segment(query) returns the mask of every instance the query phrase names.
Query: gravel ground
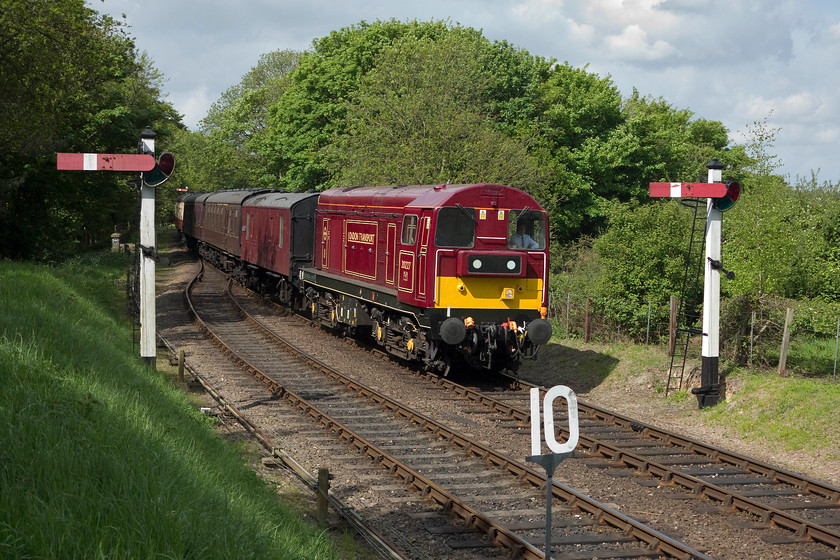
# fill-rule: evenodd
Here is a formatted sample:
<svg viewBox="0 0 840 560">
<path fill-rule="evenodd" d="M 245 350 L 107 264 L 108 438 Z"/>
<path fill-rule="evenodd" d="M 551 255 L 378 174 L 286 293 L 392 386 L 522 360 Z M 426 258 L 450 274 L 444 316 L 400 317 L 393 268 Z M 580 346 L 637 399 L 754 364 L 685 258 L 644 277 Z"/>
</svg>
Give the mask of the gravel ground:
<svg viewBox="0 0 840 560">
<path fill-rule="evenodd" d="M 787 534 L 774 529 L 741 529 L 755 521 L 745 516 L 727 514 L 707 501 L 699 501 L 674 488 L 627 482 L 626 471 L 590 467 L 603 461 L 580 456 L 563 463 L 555 475 L 556 479 L 660 530 L 684 541 L 715 558 L 728 559 L 756 558 L 773 559 L 801 558 L 808 552 L 826 551 L 824 547 L 811 544 L 781 546 L 768 544 L 763 537 Z M 323 361 L 358 376 L 362 382 L 388 394 L 396 395 L 421 412 L 464 425 L 471 436 L 524 459 L 529 447 L 529 431 L 500 430 L 489 414 L 472 414 L 434 390 L 423 389 L 399 367 L 387 360 L 379 360 L 352 344 L 327 335 L 297 319 L 277 317 L 272 324 L 284 336 L 289 336 Z M 812 458 L 787 453 L 779 458 L 763 446 L 729 437 L 724 431 L 706 426 L 697 419 L 696 403 L 675 403 L 667 401 L 647 387 L 649 380 L 643 374 L 620 385 L 604 383 L 585 393 L 577 393 L 580 398 L 663 428 L 669 429 L 836 483 L 838 476 L 838 467 L 821 465 Z M 424 514 L 423 504 L 408 494 L 389 496 L 365 487 L 367 474 L 361 476 L 357 465 L 344 471 L 336 470 L 333 486 L 359 511 L 380 518 L 383 533 L 405 550 L 418 549 L 412 558 L 457 558 L 437 541 L 428 549 L 417 546 L 418 536 L 405 535 L 393 512 L 407 505 L 419 520 Z M 177 248 L 170 255 L 173 266 L 159 270 L 158 315 L 159 330 L 179 339 L 188 356 L 209 370 L 220 367 L 212 358 L 200 358 L 207 344 L 183 318 L 183 291 L 185 283 L 197 270 L 190 257 Z M 302 464 L 315 468 L 324 461 L 323 444 L 315 445 L 303 434 L 286 433 L 282 443 Z M 530 380 L 549 386 L 562 382 L 575 388 L 572 383 L 557 379 L 552 366 L 552 353 L 549 347 L 537 361 L 526 364 L 521 373 Z M 499 557 L 496 552 L 488 550 L 488 558 Z M 426 535 L 425 539 L 434 541 L 437 537 Z"/>
</svg>

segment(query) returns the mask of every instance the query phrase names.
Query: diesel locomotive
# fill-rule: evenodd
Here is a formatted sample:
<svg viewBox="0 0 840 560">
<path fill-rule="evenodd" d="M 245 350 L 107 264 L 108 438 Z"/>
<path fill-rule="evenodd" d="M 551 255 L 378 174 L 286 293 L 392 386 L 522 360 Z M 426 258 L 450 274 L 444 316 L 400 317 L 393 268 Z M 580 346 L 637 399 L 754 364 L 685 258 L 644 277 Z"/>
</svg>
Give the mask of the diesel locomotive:
<svg viewBox="0 0 840 560">
<path fill-rule="evenodd" d="M 367 335 L 391 355 L 424 364 L 426 369 L 446 374 L 456 363 L 496 371 L 516 371 L 522 358 L 535 357 L 539 347 L 549 341 L 552 329 L 546 318 L 548 279 L 548 233 L 546 213 L 529 194 L 508 186 L 492 184 L 345 187 L 314 193 L 294 193 L 263 190 L 185 194 L 176 201 L 176 225 L 193 251 L 246 286 L 309 315 L 313 321 L 348 335 Z"/>
</svg>

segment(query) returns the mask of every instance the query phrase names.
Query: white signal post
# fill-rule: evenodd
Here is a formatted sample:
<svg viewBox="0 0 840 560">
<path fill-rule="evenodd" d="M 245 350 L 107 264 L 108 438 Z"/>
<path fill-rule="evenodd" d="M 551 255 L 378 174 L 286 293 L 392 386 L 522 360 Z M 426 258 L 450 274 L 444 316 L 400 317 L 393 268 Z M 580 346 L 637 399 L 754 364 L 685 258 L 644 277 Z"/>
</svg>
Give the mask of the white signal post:
<svg viewBox="0 0 840 560">
<path fill-rule="evenodd" d="M 723 210 L 732 205 L 740 192 L 740 185 L 734 184 L 738 192 L 730 194 L 730 186 L 722 182 L 722 170 L 724 165 L 715 157 L 707 166 L 708 172 L 708 183 L 649 183 L 651 197 L 684 197 L 707 198 L 707 215 L 705 235 L 705 251 L 704 300 L 702 316 L 702 359 L 701 386 L 691 390 L 697 397 L 700 408 L 716 405 L 719 399 L 719 369 L 720 275 L 721 269 L 721 224 L 722 212 L 714 201 L 727 197 L 733 198 Z"/>
<path fill-rule="evenodd" d="M 700 408 L 716 405 L 720 396 L 719 373 L 719 334 L 720 312 L 720 266 L 712 267 L 713 263 L 721 263 L 721 211 L 716 208 L 713 199 L 709 198 L 707 202 L 707 212 L 705 245 L 704 300 L 702 316 L 702 329 L 703 333 L 702 346 L 701 386 L 691 390 L 697 397 Z M 707 165 L 709 183 L 721 183 L 723 165 L 716 158 Z"/>
<path fill-rule="evenodd" d="M 140 135 L 141 140 L 136 154 L 61 153 L 57 153 L 57 169 L 76 171 L 141 171 L 140 254 L 140 321 L 141 327 L 140 356 L 150 366 L 155 367 L 156 351 L 155 291 L 155 260 L 156 256 L 154 220 L 155 214 L 155 187 L 165 181 L 173 170 L 175 161 L 171 153 L 163 152 L 160 163 L 156 163 L 154 155 L 156 133 L 147 125 Z"/>
<path fill-rule="evenodd" d="M 140 256 L 140 324 L 141 328 L 140 345 L 140 357 L 152 368 L 156 368 L 156 331 L 155 278 L 156 271 L 154 253 L 156 245 L 154 224 L 155 210 L 155 188 L 147 186 L 141 175 L 140 243 L 141 247 Z M 144 154 L 150 154 L 154 159 L 156 133 L 147 125 L 140 135 L 141 140 L 137 150 Z"/>
</svg>

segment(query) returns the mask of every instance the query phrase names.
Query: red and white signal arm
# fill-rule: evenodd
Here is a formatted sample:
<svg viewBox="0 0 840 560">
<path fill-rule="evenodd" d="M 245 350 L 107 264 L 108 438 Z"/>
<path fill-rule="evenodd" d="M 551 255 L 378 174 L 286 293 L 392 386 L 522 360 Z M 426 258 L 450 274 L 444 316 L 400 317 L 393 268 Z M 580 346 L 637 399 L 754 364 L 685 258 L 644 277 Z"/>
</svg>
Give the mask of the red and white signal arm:
<svg viewBox="0 0 840 560">
<path fill-rule="evenodd" d="M 718 198 L 727 195 L 727 185 L 723 183 L 680 183 L 650 182 L 649 187 L 650 197 L 680 197 L 703 198 Z"/>
<path fill-rule="evenodd" d="M 156 162 L 154 156 L 147 154 L 110 154 L 88 153 L 57 153 L 57 170 L 100 171 L 134 171 L 147 172 L 155 168 Z"/>
</svg>

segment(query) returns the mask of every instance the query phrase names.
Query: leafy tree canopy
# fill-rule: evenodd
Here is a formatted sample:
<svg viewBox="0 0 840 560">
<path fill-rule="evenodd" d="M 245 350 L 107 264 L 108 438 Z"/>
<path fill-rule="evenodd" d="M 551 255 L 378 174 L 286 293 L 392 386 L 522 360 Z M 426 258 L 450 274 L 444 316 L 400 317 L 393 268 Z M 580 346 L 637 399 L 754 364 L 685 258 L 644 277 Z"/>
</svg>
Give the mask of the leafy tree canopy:
<svg viewBox="0 0 840 560">
<path fill-rule="evenodd" d="M 0 257 L 50 259 L 76 254 L 83 247 L 106 242 L 116 226 L 123 230 L 136 219 L 137 193 L 125 184 L 126 177 L 115 174 L 56 172 L 55 152 L 132 152 L 136 147 L 139 133 L 146 124 L 154 127 L 162 140 L 181 120 L 170 104 L 161 100 L 160 87 L 161 78 L 145 55 L 139 54 L 120 23 L 85 6 L 84 0 L 67 0 L 60 2 L 34 2 L 26 0 L 6 0 L 0 13 L 0 90 L 3 98 L 0 125 L 4 133 L 0 138 Z"/>
</svg>

